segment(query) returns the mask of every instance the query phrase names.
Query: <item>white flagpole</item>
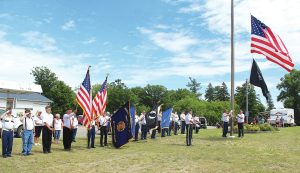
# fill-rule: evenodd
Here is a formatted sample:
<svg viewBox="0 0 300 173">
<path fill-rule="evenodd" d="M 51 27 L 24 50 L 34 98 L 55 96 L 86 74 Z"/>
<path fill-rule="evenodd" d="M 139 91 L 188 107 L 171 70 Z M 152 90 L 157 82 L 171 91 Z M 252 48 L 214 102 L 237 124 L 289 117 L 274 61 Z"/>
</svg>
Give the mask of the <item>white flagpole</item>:
<svg viewBox="0 0 300 173">
<path fill-rule="evenodd" d="M 234 76 L 235 71 L 234 66 L 234 0 L 231 0 L 231 100 L 231 110 L 233 111 L 231 117 L 231 122 L 230 127 L 231 125 L 230 136 L 233 137 L 233 128 L 234 106 L 234 88 L 235 90 L 234 80 L 235 74 Z"/>
</svg>

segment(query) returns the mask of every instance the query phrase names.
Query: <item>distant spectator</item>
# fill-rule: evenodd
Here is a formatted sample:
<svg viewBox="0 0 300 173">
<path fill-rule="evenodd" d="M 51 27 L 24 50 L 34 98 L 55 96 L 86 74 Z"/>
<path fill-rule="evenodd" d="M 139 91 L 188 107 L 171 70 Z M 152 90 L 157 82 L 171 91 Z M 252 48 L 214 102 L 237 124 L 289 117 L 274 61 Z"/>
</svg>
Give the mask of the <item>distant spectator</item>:
<svg viewBox="0 0 300 173">
<path fill-rule="evenodd" d="M 74 111 L 75 116 L 74 114 L 73 125 L 73 129 L 72 129 L 73 131 L 72 136 L 73 134 L 72 138 L 72 141 L 75 142 L 77 141 L 75 140 L 76 136 L 78 127 L 78 120 L 75 112 Z"/>
<path fill-rule="evenodd" d="M 284 127 L 284 119 L 281 115 L 280 122 L 282 127 Z"/>
<path fill-rule="evenodd" d="M 62 120 L 60 118 L 60 114 L 56 114 L 54 120 L 54 143 L 57 144 L 59 143 L 59 140 L 61 132 L 63 125 Z"/>
<path fill-rule="evenodd" d="M 280 119 L 278 115 L 277 116 L 275 122 L 276 123 L 276 127 L 279 127 L 280 125 Z"/>
<path fill-rule="evenodd" d="M 40 145 L 42 145 L 39 142 L 39 138 L 41 134 L 43 127 L 42 117 L 41 114 L 42 116 L 42 111 L 38 110 L 36 113 L 35 118 L 34 116 L 35 131 L 34 140 L 34 144 L 35 146 Z"/>
</svg>

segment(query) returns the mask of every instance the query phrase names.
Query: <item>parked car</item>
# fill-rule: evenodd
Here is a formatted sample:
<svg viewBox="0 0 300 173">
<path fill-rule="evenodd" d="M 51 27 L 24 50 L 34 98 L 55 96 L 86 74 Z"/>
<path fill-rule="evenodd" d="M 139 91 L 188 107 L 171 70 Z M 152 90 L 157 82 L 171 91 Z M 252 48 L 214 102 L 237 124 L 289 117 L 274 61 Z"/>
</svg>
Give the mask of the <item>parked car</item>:
<svg viewBox="0 0 300 173">
<path fill-rule="evenodd" d="M 83 119 L 84 119 L 83 115 L 79 115 L 77 116 L 78 122 L 78 124 L 83 125 Z"/>
<path fill-rule="evenodd" d="M 207 121 L 205 117 L 199 117 L 200 123 L 200 128 L 207 129 Z"/>
<path fill-rule="evenodd" d="M 14 132 L 17 138 L 18 137 L 22 137 L 23 127 L 22 121 L 21 121 L 19 116 L 18 116 L 13 113 L 12 115 L 14 119 Z M 5 111 L 4 109 L 0 109 L 0 115 L 1 115 L 6 112 Z M 2 129 L 2 119 L 0 122 L 0 129 Z"/>
</svg>

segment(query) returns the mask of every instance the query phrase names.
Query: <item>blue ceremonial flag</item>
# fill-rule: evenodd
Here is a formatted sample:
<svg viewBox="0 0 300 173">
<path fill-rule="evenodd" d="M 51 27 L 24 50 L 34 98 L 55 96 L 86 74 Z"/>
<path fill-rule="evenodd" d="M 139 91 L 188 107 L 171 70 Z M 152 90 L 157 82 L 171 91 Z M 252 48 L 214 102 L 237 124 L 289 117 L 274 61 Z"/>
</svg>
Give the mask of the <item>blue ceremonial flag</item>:
<svg viewBox="0 0 300 173">
<path fill-rule="evenodd" d="M 117 112 L 112 115 L 111 119 L 112 139 L 113 145 L 117 148 L 119 148 L 125 144 L 132 138 L 131 127 L 131 126 L 130 105 L 129 100 L 125 105 L 120 108 L 119 109 Z"/>
<path fill-rule="evenodd" d="M 130 108 L 131 122 L 131 128 L 132 136 L 136 135 L 135 134 L 135 107 L 133 104 Z"/>
<path fill-rule="evenodd" d="M 172 108 L 170 108 L 162 112 L 162 117 L 161 128 L 169 128 L 170 121 L 170 117 L 172 112 Z"/>
</svg>

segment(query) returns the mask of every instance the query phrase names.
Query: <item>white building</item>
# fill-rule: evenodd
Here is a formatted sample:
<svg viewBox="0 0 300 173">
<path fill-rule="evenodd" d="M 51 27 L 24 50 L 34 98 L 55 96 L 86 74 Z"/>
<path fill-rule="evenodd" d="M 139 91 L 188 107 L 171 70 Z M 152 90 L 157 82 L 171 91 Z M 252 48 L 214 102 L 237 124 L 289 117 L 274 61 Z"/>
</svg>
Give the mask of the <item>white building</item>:
<svg viewBox="0 0 300 173">
<path fill-rule="evenodd" d="M 24 112 L 25 107 L 26 108 L 28 108 L 32 109 L 32 113 L 34 113 L 35 114 L 37 110 L 41 110 L 42 111 L 46 109 L 44 108 L 52 102 L 52 101 L 47 98 L 44 96 L 38 93 L 22 93 L 22 94 L 10 92 L 11 93 L 4 93 L 0 92 L 0 108 L 2 109 L 6 109 L 7 107 L 11 107 L 13 110 L 14 115 Z"/>
</svg>

